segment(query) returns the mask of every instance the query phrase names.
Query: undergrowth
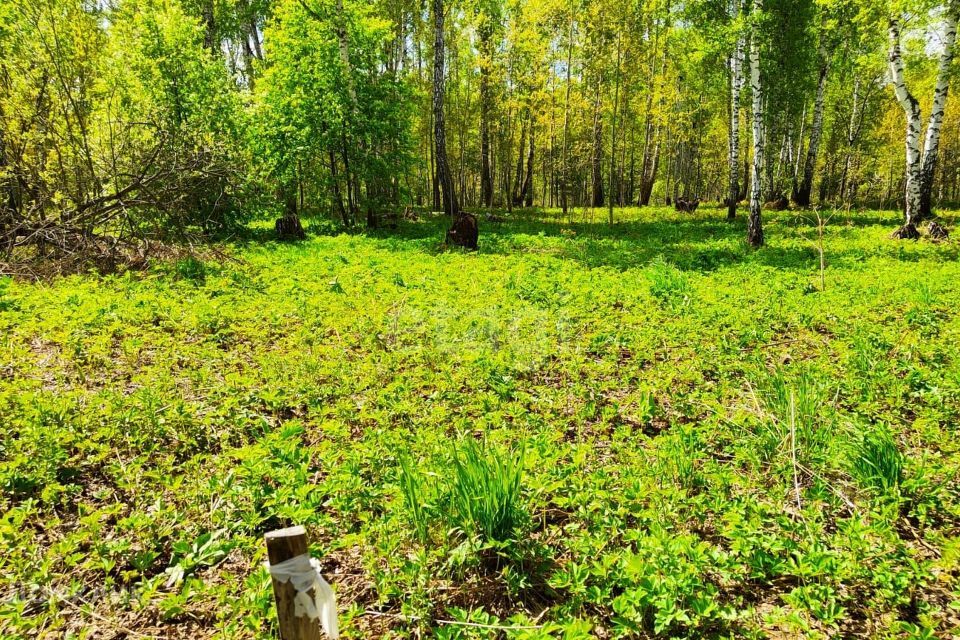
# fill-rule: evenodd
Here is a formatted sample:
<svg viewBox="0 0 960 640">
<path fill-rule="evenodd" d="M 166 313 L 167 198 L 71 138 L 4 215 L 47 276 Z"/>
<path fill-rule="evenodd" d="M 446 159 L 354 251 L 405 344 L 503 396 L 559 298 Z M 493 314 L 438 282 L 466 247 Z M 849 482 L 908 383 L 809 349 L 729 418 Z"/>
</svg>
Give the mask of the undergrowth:
<svg viewBox="0 0 960 640">
<path fill-rule="evenodd" d="M 252 237 L 221 248 L 235 259 L 190 258 L 110 276 L 77 275 L 44 282 L 0 281 L 0 635 L 4 637 L 272 637 L 276 630 L 262 535 L 283 525 L 306 524 L 325 575 L 337 591 L 344 637 L 532 638 L 725 637 L 949 637 L 960 634 L 960 473 L 960 276 L 956 243 L 892 242 L 895 212 L 846 212 L 824 230 L 824 273 L 811 224 L 786 213 L 766 216 L 767 246 L 757 252 L 744 246 L 744 220 L 728 223 L 724 212 L 703 207 L 695 216 L 663 210 L 617 211 L 614 226 L 574 213 L 517 211 L 501 223 L 482 221 L 479 253 L 443 251 L 444 219 L 404 220 L 397 231 L 340 234 L 328 227 L 300 244 L 277 244 Z"/>
</svg>

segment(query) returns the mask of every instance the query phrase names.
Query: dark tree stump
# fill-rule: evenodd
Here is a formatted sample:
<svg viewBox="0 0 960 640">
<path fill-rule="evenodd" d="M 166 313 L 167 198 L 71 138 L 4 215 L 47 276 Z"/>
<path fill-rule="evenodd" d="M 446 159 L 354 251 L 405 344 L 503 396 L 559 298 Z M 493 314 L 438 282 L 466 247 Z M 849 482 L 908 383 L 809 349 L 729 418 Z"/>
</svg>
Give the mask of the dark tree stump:
<svg viewBox="0 0 960 640">
<path fill-rule="evenodd" d="M 676 211 L 681 212 L 692 213 L 696 211 L 700 203 L 698 198 L 691 200 L 686 199 L 685 197 L 681 196 L 676 199 L 674 207 Z"/>
<path fill-rule="evenodd" d="M 913 223 L 908 223 L 897 230 L 890 236 L 893 238 L 903 240 L 916 240 L 920 238 L 919 232 Z"/>
<path fill-rule="evenodd" d="M 949 238 L 949 231 L 942 225 L 934 221 L 931 221 L 928 228 L 928 231 L 932 239 L 937 240 L 945 240 Z"/>
<path fill-rule="evenodd" d="M 478 225 L 476 217 L 467 213 L 461 213 L 453 223 L 446 235 L 446 242 L 449 244 L 459 246 L 473 250 L 478 249 Z"/>
<path fill-rule="evenodd" d="M 789 209 L 789 201 L 784 194 L 780 194 L 778 197 L 764 204 L 764 209 L 774 211 L 783 211 Z"/>
<path fill-rule="evenodd" d="M 276 220 L 275 227 L 276 234 L 278 239 L 286 241 L 291 240 L 302 240 L 306 238 L 306 235 L 298 216 L 294 215 L 287 215 Z"/>
</svg>

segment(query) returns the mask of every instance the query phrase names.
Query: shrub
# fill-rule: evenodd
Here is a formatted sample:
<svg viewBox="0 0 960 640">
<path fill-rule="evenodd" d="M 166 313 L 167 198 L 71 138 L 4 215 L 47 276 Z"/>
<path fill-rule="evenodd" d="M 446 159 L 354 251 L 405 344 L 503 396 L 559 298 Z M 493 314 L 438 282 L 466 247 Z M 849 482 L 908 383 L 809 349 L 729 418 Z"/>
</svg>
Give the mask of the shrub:
<svg viewBox="0 0 960 640">
<path fill-rule="evenodd" d="M 10 278 L 0 277 L 0 312 L 10 310 L 14 308 L 14 302 L 9 298 L 8 291 L 9 285 L 11 281 Z"/>
<path fill-rule="evenodd" d="M 206 278 L 208 270 L 207 265 L 202 261 L 192 256 L 189 256 L 177 261 L 175 265 L 175 272 L 178 279 L 191 281 L 197 283 L 203 283 Z"/>
</svg>

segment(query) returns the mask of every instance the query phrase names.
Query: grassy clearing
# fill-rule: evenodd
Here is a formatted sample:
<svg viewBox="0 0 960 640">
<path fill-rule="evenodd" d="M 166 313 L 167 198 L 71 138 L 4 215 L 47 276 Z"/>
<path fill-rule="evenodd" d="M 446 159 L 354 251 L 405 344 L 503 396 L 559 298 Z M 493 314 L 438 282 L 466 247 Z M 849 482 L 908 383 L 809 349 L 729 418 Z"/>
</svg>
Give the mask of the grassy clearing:
<svg viewBox="0 0 960 640">
<path fill-rule="evenodd" d="M 124 629 L 161 637 L 270 637 L 272 606 L 261 535 L 289 523 L 305 523 L 340 602 L 345 637 L 497 638 L 863 636 L 946 637 L 960 632 L 960 443 L 960 273 L 957 245 L 890 241 L 895 213 L 836 214 L 825 231 L 825 290 L 821 290 L 816 223 L 785 213 L 768 221 L 768 247 L 754 253 L 743 246 L 743 221 L 731 224 L 711 209 L 690 217 L 664 210 L 627 211 L 614 228 L 579 213 L 571 223 L 551 214 L 520 214 L 512 223 L 483 224 L 480 253 L 439 252 L 443 221 L 405 222 L 396 234 L 320 235 L 300 244 L 238 243 L 235 262 L 184 261 L 118 277 L 69 277 L 41 285 L 0 281 L 0 536 L 0 631 L 5 636 L 123 637 Z M 510 631 L 448 623 L 459 621 L 515 627 Z"/>
</svg>

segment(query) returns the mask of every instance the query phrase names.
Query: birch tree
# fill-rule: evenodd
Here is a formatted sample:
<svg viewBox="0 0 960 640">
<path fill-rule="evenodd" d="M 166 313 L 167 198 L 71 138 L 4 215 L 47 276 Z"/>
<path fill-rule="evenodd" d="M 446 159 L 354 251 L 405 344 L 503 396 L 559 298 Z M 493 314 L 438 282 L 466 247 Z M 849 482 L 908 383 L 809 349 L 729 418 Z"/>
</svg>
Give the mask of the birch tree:
<svg viewBox="0 0 960 640">
<path fill-rule="evenodd" d="M 902 239 L 915 239 L 919 237 L 917 226 L 930 212 L 930 197 L 936 164 L 943 118 L 949 89 L 949 74 L 956 37 L 958 3 L 954 0 L 945 9 L 945 14 L 942 49 L 939 61 L 933 103 L 922 148 L 921 143 L 922 116 L 919 103 L 906 84 L 901 43 L 901 19 L 897 15 L 889 20 L 888 34 L 890 46 L 888 59 L 890 78 L 897 101 L 904 112 L 906 121 L 905 144 L 905 170 L 904 225 L 894 233 L 894 237 Z M 926 213 L 924 209 L 924 193 L 926 193 Z"/>
<path fill-rule="evenodd" d="M 919 214 L 922 219 L 932 217 L 931 197 L 938 156 L 941 133 L 948 95 L 950 78 L 950 69 L 954 54 L 954 50 L 957 33 L 957 23 L 960 6 L 955 0 L 946 7 L 942 37 L 943 45 L 939 60 L 934 97 L 924 143 L 921 161 L 920 176 L 920 191 Z"/>
<path fill-rule="evenodd" d="M 728 219 L 734 219 L 736 215 L 737 204 L 740 198 L 739 172 L 740 140 L 740 99 L 744 80 L 743 71 L 744 38 L 742 34 L 738 32 L 734 52 L 730 59 L 730 84 L 731 88 L 728 161 L 729 171 L 729 189 L 727 199 Z M 733 11 L 733 19 L 739 20 L 741 12 L 741 0 L 736 0 Z"/>
<path fill-rule="evenodd" d="M 762 0 L 753 0 L 752 23 L 750 49 L 750 82 L 752 98 L 752 137 L 753 153 L 752 178 L 747 239 L 752 247 L 761 247 L 764 242 L 761 217 L 762 199 L 762 178 L 764 166 L 764 124 L 763 101 L 760 67 L 760 16 L 763 9 Z"/>
<path fill-rule="evenodd" d="M 814 104 L 809 143 L 804 163 L 802 176 L 801 180 L 794 190 L 793 199 L 796 204 L 802 207 L 806 207 L 810 205 L 814 174 L 818 157 L 819 147 L 823 129 L 824 99 L 830 63 L 830 52 L 827 42 L 828 35 L 822 32 L 818 49 L 819 55 L 818 81 Z"/>
<path fill-rule="evenodd" d="M 493 115 L 493 99 L 491 81 L 494 52 L 494 36 L 499 18 L 497 11 L 497 3 L 483 2 L 478 8 L 478 34 L 479 42 L 478 59 L 480 71 L 479 87 L 480 95 L 480 136 L 481 158 L 480 174 L 481 192 L 481 204 L 489 209 L 493 204 L 493 177 L 492 173 L 490 129 Z"/>
</svg>

